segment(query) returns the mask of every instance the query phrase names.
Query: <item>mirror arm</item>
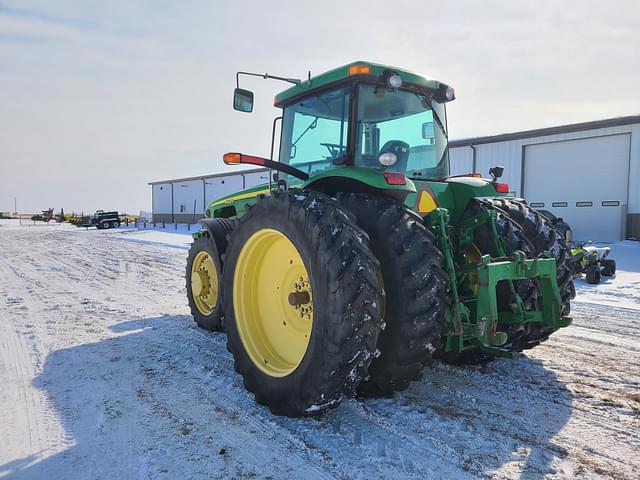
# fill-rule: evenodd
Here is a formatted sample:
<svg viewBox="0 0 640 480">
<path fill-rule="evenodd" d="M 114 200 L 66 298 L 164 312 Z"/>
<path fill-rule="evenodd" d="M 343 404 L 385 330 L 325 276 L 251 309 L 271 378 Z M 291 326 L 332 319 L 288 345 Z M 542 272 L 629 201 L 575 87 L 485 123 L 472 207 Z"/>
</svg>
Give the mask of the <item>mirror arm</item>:
<svg viewBox="0 0 640 480">
<path fill-rule="evenodd" d="M 282 77 L 278 76 L 270 75 L 266 73 L 262 74 L 254 73 L 250 72 L 238 71 L 236 74 L 236 80 L 237 88 L 239 88 L 239 76 L 242 75 L 258 77 L 265 79 L 272 79 L 286 82 L 291 83 L 295 85 L 299 85 L 303 82 L 299 79 Z"/>
<path fill-rule="evenodd" d="M 269 160 L 273 162 L 274 152 L 275 140 L 276 126 L 278 121 L 282 121 L 283 117 L 279 116 L 274 119 L 272 126 L 272 132 L 271 145 L 270 156 Z M 272 175 L 271 170 L 270 168 L 269 175 L 269 190 L 272 190 Z"/>
</svg>

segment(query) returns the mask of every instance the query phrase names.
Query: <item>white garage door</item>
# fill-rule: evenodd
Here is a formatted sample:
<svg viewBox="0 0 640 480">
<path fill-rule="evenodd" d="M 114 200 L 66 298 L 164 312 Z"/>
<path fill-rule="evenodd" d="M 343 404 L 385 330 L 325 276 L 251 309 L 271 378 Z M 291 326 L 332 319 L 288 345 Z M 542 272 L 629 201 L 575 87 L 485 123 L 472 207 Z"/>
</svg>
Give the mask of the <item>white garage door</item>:
<svg viewBox="0 0 640 480">
<path fill-rule="evenodd" d="M 616 241 L 622 239 L 627 200 L 630 134 L 615 135 L 526 146 L 524 158 L 524 197 L 534 207 L 551 211 L 554 215 L 564 218 L 572 227 L 574 240 L 579 241 L 591 240 L 605 242 Z"/>
</svg>

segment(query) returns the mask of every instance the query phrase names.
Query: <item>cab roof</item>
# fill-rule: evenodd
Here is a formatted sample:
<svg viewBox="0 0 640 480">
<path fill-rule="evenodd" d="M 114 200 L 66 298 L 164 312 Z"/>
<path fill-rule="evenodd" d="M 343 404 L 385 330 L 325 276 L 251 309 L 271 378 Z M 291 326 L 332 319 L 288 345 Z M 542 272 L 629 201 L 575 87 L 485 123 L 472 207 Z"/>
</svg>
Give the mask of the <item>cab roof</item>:
<svg viewBox="0 0 640 480">
<path fill-rule="evenodd" d="M 281 107 L 296 97 L 301 96 L 313 90 L 353 77 L 378 79 L 386 72 L 390 71 L 399 75 L 405 83 L 436 90 L 448 87 L 443 82 L 406 70 L 386 65 L 377 64 L 363 61 L 356 61 L 350 63 L 315 76 L 294 86 L 287 89 L 276 95 L 274 102 L 274 106 Z"/>
</svg>

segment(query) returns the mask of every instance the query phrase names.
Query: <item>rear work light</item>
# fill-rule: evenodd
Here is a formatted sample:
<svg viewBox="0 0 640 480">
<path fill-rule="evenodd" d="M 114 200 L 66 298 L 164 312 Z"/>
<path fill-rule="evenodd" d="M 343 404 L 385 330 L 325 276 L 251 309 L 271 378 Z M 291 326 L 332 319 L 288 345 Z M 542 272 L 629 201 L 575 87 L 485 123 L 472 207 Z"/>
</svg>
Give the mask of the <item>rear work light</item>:
<svg viewBox="0 0 640 480">
<path fill-rule="evenodd" d="M 385 172 L 383 173 L 386 183 L 390 185 L 406 185 L 406 179 L 404 173 L 394 172 Z"/>
<path fill-rule="evenodd" d="M 509 187 L 508 183 L 495 183 L 494 185 L 497 193 L 509 193 Z"/>
</svg>

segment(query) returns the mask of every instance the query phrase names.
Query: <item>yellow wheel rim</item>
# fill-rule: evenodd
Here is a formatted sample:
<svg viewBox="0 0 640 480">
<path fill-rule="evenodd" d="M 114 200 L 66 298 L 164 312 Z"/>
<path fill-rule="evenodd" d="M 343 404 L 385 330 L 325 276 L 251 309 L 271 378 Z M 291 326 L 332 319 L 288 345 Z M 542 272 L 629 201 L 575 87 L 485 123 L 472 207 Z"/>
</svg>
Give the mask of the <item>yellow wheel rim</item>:
<svg viewBox="0 0 640 480">
<path fill-rule="evenodd" d="M 272 229 L 262 229 L 253 234 L 245 243 L 239 255 L 233 280 L 233 301 L 236 324 L 241 341 L 247 354 L 258 368 L 268 375 L 274 377 L 283 377 L 289 375 L 300 365 L 308 348 L 314 318 L 312 291 L 308 272 L 297 248 L 284 234 Z"/>
<path fill-rule="evenodd" d="M 205 316 L 209 316 L 215 309 L 218 299 L 219 285 L 217 272 L 214 261 L 207 251 L 199 251 L 196 255 L 191 268 L 191 283 L 192 297 L 198 312 Z"/>
</svg>

